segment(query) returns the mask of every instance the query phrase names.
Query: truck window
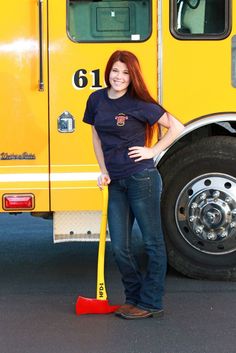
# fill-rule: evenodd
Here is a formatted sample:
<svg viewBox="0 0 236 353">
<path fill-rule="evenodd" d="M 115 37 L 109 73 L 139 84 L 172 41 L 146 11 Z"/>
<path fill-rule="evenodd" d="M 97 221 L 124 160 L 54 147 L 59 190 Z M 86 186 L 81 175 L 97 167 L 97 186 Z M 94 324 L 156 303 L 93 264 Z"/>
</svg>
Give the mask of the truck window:
<svg viewBox="0 0 236 353">
<path fill-rule="evenodd" d="M 134 0 L 126 1 L 122 0 L 118 1 L 111 0 L 107 1 L 100 0 L 96 1 L 67 0 L 67 31 L 70 38 L 76 42 L 111 42 L 144 41 L 151 35 L 151 0 Z"/>
<path fill-rule="evenodd" d="M 180 39 L 221 39 L 227 37 L 231 29 L 230 20 L 230 8 L 231 0 L 171 0 L 171 12 L 172 16 L 171 23 L 171 31 L 174 36 Z"/>
</svg>

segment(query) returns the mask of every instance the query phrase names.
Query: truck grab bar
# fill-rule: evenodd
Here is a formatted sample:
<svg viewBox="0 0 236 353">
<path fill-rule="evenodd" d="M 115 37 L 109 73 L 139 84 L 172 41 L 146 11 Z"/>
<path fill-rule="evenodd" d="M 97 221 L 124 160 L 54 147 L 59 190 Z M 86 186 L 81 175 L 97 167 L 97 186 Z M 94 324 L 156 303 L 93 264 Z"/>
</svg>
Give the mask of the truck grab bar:
<svg viewBox="0 0 236 353">
<path fill-rule="evenodd" d="M 231 79 L 232 85 L 235 89 L 236 87 L 236 36 L 235 34 L 232 38 L 231 61 Z"/>
<path fill-rule="evenodd" d="M 42 8 L 43 0 L 38 0 L 39 18 L 39 87 L 39 91 L 44 91 L 44 87 L 43 72 L 43 44 L 42 27 L 43 23 L 42 22 Z"/>
</svg>

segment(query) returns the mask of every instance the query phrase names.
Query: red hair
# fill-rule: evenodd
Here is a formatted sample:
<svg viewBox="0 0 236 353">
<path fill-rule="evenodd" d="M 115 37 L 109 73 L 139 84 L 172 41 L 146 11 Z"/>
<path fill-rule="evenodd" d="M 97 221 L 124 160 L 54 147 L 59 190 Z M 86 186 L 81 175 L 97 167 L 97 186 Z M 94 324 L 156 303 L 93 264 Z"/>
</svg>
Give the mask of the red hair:
<svg viewBox="0 0 236 353">
<path fill-rule="evenodd" d="M 106 66 L 105 73 L 105 81 L 108 88 L 112 87 L 109 81 L 110 72 L 115 62 L 119 61 L 123 63 L 127 66 L 130 77 L 130 84 L 128 89 L 132 97 L 137 98 L 143 101 L 151 103 L 157 104 L 157 102 L 150 94 L 147 87 L 142 74 L 140 65 L 137 57 L 132 53 L 128 51 L 120 51 L 118 50 L 113 53 L 109 59 Z M 152 141 L 155 134 L 157 138 L 160 137 L 161 130 L 157 122 L 155 124 L 151 126 L 147 123 L 146 130 L 146 136 L 145 145 L 150 146 Z"/>
</svg>

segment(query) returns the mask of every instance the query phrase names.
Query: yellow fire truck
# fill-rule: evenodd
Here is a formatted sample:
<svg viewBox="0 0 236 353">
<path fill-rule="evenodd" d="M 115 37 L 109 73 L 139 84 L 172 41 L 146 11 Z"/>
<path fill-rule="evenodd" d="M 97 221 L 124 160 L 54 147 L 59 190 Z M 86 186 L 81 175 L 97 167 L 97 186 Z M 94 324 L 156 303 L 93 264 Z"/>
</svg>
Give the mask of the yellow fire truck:
<svg viewBox="0 0 236 353">
<path fill-rule="evenodd" d="M 100 193 L 96 185 L 96 179 L 99 172 L 91 142 L 91 129 L 82 120 L 87 98 L 92 91 L 104 87 L 104 65 L 113 50 L 121 49 L 133 51 L 139 58 L 146 81 L 152 93 L 166 109 L 188 126 L 185 132 L 169 149 L 155 160 L 163 178 L 164 186 L 162 201 L 163 225 L 168 251 L 169 263 L 176 269 L 186 275 L 197 278 L 236 280 L 236 272 L 236 72 L 236 13 L 231 0 L 131 0 L 127 1 L 121 0 L 13 0 L 1 2 L 0 21 L 0 76 L 1 80 L 0 111 L 1 126 L 0 133 L 0 172 L 1 212 L 29 212 L 34 215 L 53 216 L 55 241 L 93 239 L 99 225 Z"/>
</svg>

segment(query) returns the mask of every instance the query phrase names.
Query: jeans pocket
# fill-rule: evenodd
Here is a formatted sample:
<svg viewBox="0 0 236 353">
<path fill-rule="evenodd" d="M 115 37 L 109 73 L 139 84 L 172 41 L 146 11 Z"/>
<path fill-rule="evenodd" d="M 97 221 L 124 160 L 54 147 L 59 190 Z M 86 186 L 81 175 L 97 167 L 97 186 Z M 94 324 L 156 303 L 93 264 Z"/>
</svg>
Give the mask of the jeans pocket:
<svg viewBox="0 0 236 353">
<path fill-rule="evenodd" d="M 144 169 L 143 171 L 135 173 L 131 175 L 131 179 L 135 180 L 136 181 L 146 181 L 150 180 L 149 170 L 148 169 Z"/>
</svg>

